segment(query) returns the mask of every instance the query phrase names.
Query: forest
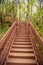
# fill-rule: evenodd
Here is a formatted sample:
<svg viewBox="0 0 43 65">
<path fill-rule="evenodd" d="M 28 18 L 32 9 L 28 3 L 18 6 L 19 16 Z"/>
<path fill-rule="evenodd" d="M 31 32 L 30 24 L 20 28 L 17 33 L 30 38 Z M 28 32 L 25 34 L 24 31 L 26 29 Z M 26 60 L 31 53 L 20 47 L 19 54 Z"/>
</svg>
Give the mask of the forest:
<svg viewBox="0 0 43 65">
<path fill-rule="evenodd" d="M 0 0 L 0 40 L 2 37 L 12 24 L 14 21 L 14 19 L 20 20 L 20 22 L 25 22 L 23 23 L 28 22 L 32 22 L 33 25 L 40 35 L 43 40 L 43 0 Z"/>
</svg>

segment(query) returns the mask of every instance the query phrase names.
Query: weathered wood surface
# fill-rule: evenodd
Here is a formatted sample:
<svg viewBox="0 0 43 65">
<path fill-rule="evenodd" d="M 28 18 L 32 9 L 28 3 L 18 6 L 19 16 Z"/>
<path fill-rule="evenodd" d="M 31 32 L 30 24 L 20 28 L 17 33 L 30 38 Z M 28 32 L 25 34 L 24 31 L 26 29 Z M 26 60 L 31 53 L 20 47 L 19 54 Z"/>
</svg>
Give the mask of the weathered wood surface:
<svg viewBox="0 0 43 65">
<path fill-rule="evenodd" d="M 4 43 L 5 43 L 5 41 L 6 41 L 6 44 L 0 55 L 0 65 L 2 65 L 3 64 L 3 62 L 5 59 L 8 52 L 9 51 L 9 48 L 11 44 L 12 43 L 13 37 L 15 36 L 16 33 L 16 22 L 13 23 L 12 26 L 9 28 L 9 30 L 6 32 L 6 34 L 3 36 L 3 38 L 0 40 L 0 51 Z M 9 39 L 6 41 L 7 38 Z M 8 37 L 9 37 L 9 38 Z"/>
<path fill-rule="evenodd" d="M 29 39 L 30 40 L 31 37 L 31 40 L 32 40 L 32 44 L 33 44 L 34 50 L 37 57 L 38 62 L 40 65 L 43 65 L 43 59 L 39 50 L 39 48 L 36 46 L 36 40 L 35 39 L 33 39 L 33 36 L 35 36 L 37 40 L 39 41 L 43 50 L 43 41 L 38 33 L 35 29 L 31 23 L 26 23 L 24 24 L 24 23 L 23 24 L 19 22 L 19 21 L 17 22 L 15 21 L 12 26 L 9 28 L 9 30 L 6 32 L 6 34 L 3 36 L 3 38 L 0 40 L 0 50 L 2 49 L 4 43 L 6 43 L 6 44 L 0 55 L 0 65 L 2 65 L 5 59 L 6 59 L 6 56 L 7 56 L 10 47 L 10 48 L 11 44 L 12 43 L 15 36 L 15 40 L 14 41 L 16 41 L 16 44 L 17 44 L 17 42 L 19 42 L 18 44 L 19 46 L 20 42 L 22 42 L 23 44 L 22 45 L 23 46 L 23 45 L 25 46 L 26 45 L 26 42 L 29 42 L 30 43 Z M 19 51 L 20 50 L 20 48 L 23 48 L 23 47 L 19 47 L 19 50 L 18 51 L 21 53 L 21 51 Z M 28 35 L 31 36 L 28 38 Z M 25 52 L 25 51 L 22 50 L 22 52 Z M 18 38 L 16 38 L 16 35 Z M 24 45 L 24 42 L 25 42 L 25 45 Z M 15 44 L 14 42 L 13 44 Z M 30 47 L 29 47 L 30 50 Z M 16 34 L 16 33 L 18 33 Z M 18 46 L 17 47 L 18 48 Z M 26 52 L 28 52 L 26 51 Z M 29 52 L 30 53 L 30 51 Z M 13 60 L 13 61 L 15 61 Z M 23 28 L 24 27 L 24 28 Z M 26 39 L 25 39 L 26 38 Z M 28 38 L 28 39 L 27 38 Z M 27 44 L 28 45 L 28 44 Z M 26 48 L 26 47 L 25 47 Z M 17 49 L 16 49 L 17 50 Z M 37 64 L 36 65 L 37 65 Z"/>
</svg>

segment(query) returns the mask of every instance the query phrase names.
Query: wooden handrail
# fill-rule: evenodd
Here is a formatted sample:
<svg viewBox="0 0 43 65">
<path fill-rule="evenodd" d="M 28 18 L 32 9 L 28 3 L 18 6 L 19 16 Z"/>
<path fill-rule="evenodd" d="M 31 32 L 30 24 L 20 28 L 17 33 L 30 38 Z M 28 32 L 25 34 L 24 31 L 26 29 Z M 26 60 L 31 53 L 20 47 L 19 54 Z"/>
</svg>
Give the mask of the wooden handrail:
<svg viewBox="0 0 43 65">
<path fill-rule="evenodd" d="M 33 26 L 32 23 L 29 23 L 30 26 L 32 31 L 36 38 L 40 43 L 42 48 L 43 48 L 43 41 L 38 33 Z"/>
<path fill-rule="evenodd" d="M 34 39 L 34 35 L 31 29 L 31 34 L 33 46 L 35 51 L 35 56 L 36 54 L 37 60 L 39 65 L 43 65 L 43 58 L 38 46 L 35 44 L 37 43 L 35 37 Z"/>
<path fill-rule="evenodd" d="M 39 41 L 41 45 L 42 50 L 43 48 L 43 41 L 38 33 L 33 26 L 32 23 L 28 23 L 27 25 L 29 28 L 29 25 L 31 29 L 31 33 L 32 41 L 35 52 L 37 59 L 37 60 L 39 64 L 39 65 L 43 65 L 43 58 L 39 49 L 36 44 L 36 39 L 35 41 L 34 35 L 36 37 L 37 41 Z"/>
<path fill-rule="evenodd" d="M 39 41 L 41 45 L 41 48 L 43 49 L 43 41 L 37 31 L 35 30 L 35 28 L 33 27 L 32 23 L 27 23 L 27 32 L 29 30 L 29 26 L 31 31 L 31 39 L 32 39 L 32 43 L 35 51 L 35 55 L 36 55 L 37 59 L 39 65 L 43 65 L 43 58 L 42 55 L 37 45 L 36 45 L 36 41 Z M 37 40 L 35 40 L 35 37 L 36 37 Z M 36 36 L 34 37 L 34 36 Z"/>
<path fill-rule="evenodd" d="M 16 22 L 15 21 L 5 34 L 0 41 L 0 49 L 1 49 L 7 37 L 8 37 L 12 30 Z"/>
<path fill-rule="evenodd" d="M 2 65 L 6 57 L 9 50 L 10 46 L 12 42 L 12 40 L 16 32 L 16 22 L 13 23 L 12 26 L 9 29 L 5 34 L 3 37 L 0 42 L 2 42 L 2 44 L 0 43 L 2 45 L 0 46 L 1 49 L 7 37 L 10 35 L 9 39 L 7 41 L 5 46 L 2 52 L 1 52 L 1 54 L 0 54 L 0 65 Z M 5 39 L 4 38 L 5 38 Z M 4 41 L 3 41 L 4 40 Z"/>
</svg>

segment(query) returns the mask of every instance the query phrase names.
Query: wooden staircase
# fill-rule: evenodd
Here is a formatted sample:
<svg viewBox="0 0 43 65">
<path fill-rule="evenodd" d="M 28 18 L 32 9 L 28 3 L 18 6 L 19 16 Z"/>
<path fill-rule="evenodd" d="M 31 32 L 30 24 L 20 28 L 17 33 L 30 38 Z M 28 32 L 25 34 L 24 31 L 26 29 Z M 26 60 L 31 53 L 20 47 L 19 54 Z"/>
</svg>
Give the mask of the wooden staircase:
<svg viewBox="0 0 43 65">
<path fill-rule="evenodd" d="M 25 25 L 23 24 L 21 24 L 21 28 L 17 31 L 15 39 L 14 38 L 11 46 L 7 57 L 4 65 L 38 65 L 37 60 L 35 53 L 35 52 L 32 41 L 31 39 L 32 39 L 31 35 L 30 31 L 31 32 L 29 27 L 29 32 L 27 34 L 27 30 Z"/>
</svg>

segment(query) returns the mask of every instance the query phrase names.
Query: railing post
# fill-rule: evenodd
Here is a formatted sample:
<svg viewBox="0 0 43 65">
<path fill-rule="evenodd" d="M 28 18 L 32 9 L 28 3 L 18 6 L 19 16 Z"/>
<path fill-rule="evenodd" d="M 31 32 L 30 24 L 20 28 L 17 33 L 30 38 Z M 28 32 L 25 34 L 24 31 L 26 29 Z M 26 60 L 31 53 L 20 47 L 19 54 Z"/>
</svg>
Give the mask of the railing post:
<svg viewBox="0 0 43 65">
<path fill-rule="evenodd" d="M 30 25 L 31 31 L 31 36 L 33 44 L 33 45 L 35 52 L 37 59 L 37 60 L 39 64 L 39 65 L 43 65 L 43 59 L 40 51 L 39 50 L 39 49 L 36 45 L 36 40 L 35 42 L 34 35 L 39 42 L 40 42 L 42 48 L 43 50 L 43 41 L 38 33 L 34 28 L 31 23 L 28 23 L 27 28 L 27 32 Z"/>
<path fill-rule="evenodd" d="M 33 33 L 37 39 L 40 43 L 42 47 L 43 50 L 43 41 L 38 33 L 34 28 L 30 22 L 30 26 Z"/>
<path fill-rule="evenodd" d="M 6 41 L 6 45 L 5 46 L 2 51 L 0 55 L 0 65 L 2 65 L 6 57 L 8 52 L 13 39 L 16 29 L 16 22 L 14 22 L 7 32 L 5 34 L 1 40 L 0 41 L 0 50 L 5 42 Z M 6 40 L 7 38 L 8 38 L 7 42 Z"/>
</svg>

